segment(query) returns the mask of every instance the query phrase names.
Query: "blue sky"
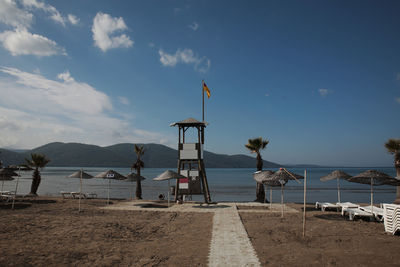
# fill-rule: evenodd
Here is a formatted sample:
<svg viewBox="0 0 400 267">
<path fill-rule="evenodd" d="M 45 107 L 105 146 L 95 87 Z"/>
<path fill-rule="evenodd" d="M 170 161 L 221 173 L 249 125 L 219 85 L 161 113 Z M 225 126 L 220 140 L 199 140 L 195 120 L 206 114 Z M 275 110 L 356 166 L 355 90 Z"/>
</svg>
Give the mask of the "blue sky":
<svg viewBox="0 0 400 267">
<path fill-rule="evenodd" d="M 169 127 L 170 123 L 190 117 L 201 119 L 201 80 L 205 80 L 211 91 L 211 98 L 206 100 L 206 119 L 210 124 L 206 131 L 206 150 L 227 154 L 248 154 L 244 146 L 249 138 L 261 136 L 271 141 L 262 155 L 264 159 L 276 162 L 298 164 L 304 163 L 343 166 L 392 166 L 392 156 L 385 151 L 383 144 L 390 138 L 399 138 L 400 90 L 400 2 L 395 1 L 71 1 L 0 0 L 0 148 L 31 148 L 55 141 L 109 145 L 124 142 L 160 143 L 176 148 L 177 129 Z"/>
</svg>

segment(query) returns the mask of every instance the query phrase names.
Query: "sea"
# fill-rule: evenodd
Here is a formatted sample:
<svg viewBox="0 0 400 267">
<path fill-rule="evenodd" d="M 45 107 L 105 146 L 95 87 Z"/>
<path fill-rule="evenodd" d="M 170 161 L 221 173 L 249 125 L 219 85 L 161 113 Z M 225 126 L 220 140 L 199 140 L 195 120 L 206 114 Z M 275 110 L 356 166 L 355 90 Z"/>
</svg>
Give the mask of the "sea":
<svg viewBox="0 0 400 267">
<path fill-rule="evenodd" d="M 256 196 L 256 183 L 253 176 L 255 169 L 239 168 L 208 168 L 206 172 L 212 201 L 219 202 L 245 202 L 254 201 Z M 307 203 L 322 202 L 337 202 L 337 181 L 333 180 L 325 182 L 320 181 L 321 177 L 337 169 L 344 171 L 351 175 L 355 175 L 366 170 L 373 169 L 383 172 L 395 177 L 396 173 L 395 168 L 307 168 L 306 199 Z M 60 196 L 60 191 L 79 191 L 80 179 L 71 178 L 66 177 L 81 168 L 80 167 L 46 167 L 41 171 L 42 179 L 38 191 L 38 195 L 51 196 Z M 109 193 L 111 198 L 130 199 L 134 195 L 136 183 L 122 180 L 111 180 L 100 178 L 83 179 L 83 192 L 96 193 L 98 197 L 107 198 Z M 156 176 L 168 169 L 164 168 L 143 168 L 140 174 L 146 178 L 142 183 L 142 195 L 144 199 L 156 200 L 160 194 L 168 195 L 168 181 L 152 181 Z M 341 202 L 347 201 L 359 203 L 370 203 L 370 185 L 352 183 L 345 180 L 340 180 Z M 1 182 L 2 190 L 15 191 L 18 182 L 17 194 L 25 194 L 29 193 L 32 180 L 32 171 L 21 171 L 19 179 Z M 295 181 L 289 181 L 284 187 L 283 193 L 285 202 L 303 202 L 304 180 L 300 180 L 301 184 Z M 374 187 L 374 203 L 391 203 L 395 199 L 396 187 L 384 185 Z M 94 175 L 107 170 L 112 169 L 124 175 L 131 173 L 129 168 L 92 168 L 82 168 L 87 173 Z M 272 191 L 272 202 L 281 202 L 281 187 L 274 187 Z M 288 168 L 288 170 L 304 176 L 305 168 Z M 194 195 L 191 200 L 198 201 L 204 201 L 203 195 Z M 269 186 L 266 190 L 267 198 L 270 202 L 270 189 Z M 275 171 L 278 169 L 270 169 Z"/>
</svg>

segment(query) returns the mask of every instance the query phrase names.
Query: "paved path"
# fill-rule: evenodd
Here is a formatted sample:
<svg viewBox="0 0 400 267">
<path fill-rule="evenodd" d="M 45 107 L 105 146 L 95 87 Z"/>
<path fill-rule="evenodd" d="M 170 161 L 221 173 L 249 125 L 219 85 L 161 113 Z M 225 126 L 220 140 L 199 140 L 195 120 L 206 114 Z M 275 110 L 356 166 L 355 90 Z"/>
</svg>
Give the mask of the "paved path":
<svg viewBox="0 0 400 267">
<path fill-rule="evenodd" d="M 253 247 L 249 239 L 246 231 L 243 225 L 235 205 L 228 208 L 216 211 L 214 215 L 213 222 L 212 238 L 211 243 L 209 257 L 209 267 L 220 266 L 261 266 Z"/>
<path fill-rule="evenodd" d="M 251 212 L 274 213 L 281 212 L 281 204 L 265 204 L 250 202 L 252 203 L 232 203 L 224 202 L 216 204 L 206 205 L 201 205 L 193 203 L 187 203 L 180 205 L 176 204 L 168 208 L 161 208 L 153 202 L 149 201 L 126 201 L 104 207 L 104 209 L 135 210 L 140 210 L 172 212 L 210 212 L 214 213 L 213 222 L 212 236 L 209 255 L 209 267 L 220 266 L 260 266 L 260 262 L 250 241 L 247 233 L 241 220 L 238 211 L 237 206 L 242 207 L 239 212 Z M 285 213 L 299 212 L 298 211 L 285 205 Z M 245 207 L 250 209 L 241 209 Z M 263 208 L 268 207 L 268 209 Z"/>
</svg>

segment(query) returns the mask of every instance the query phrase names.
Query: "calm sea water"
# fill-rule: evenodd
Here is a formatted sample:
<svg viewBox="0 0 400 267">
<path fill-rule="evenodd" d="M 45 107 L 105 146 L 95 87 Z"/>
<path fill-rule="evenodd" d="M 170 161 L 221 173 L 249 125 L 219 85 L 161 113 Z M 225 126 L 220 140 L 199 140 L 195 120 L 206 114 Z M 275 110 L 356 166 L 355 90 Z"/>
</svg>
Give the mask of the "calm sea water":
<svg viewBox="0 0 400 267">
<path fill-rule="evenodd" d="M 254 169 L 211 169 L 206 169 L 212 201 L 254 201 L 256 184 L 252 177 Z M 80 169 L 71 167 L 47 167 L 42 172 L 42 181 L 38 191 L 39 195 L 59 196 L 61 191 L 79 191 L 79 179 L 65 177 Z M 307 172 L 307 202 L 326 201 L 337 202 L 337 185 L 336 180 L 325 182 L 318 180 L 335 169 L 329 168 L 309 168 Z M 142 182 L 143 199 L 156 199 L 160 193 L 167 195 L 168 181 L 153 181 L 152 179 L 167 169 L 160 168 L 144 168 L 141 175 L 148 178 Z M 340 180 L 341 200 L 346 201 L 368 203 L 370 199 L 370 186 Z M 95 178 L 83 180 L 83 192 L 95 192 L 101 197 L 107 197 L 109 183 L 107 179 Z M 135 189 L 135 183 L 115 180 L 111 180 L 110 196 L 117 198 L 130 198 L 131 194 Z M 294 180 L 286 184 L 284 192 L 285 202 L 303 202 L 303 183 L 299 184 Z M 393 202 L 397 188 L 389 186 L 375 186 L 374 191 L 374 203 Z M 32 172 L 21 172 L 19 183 L 18 194 L 24 194 L 29 192 Z M 354 175 L 372 168 L 341 168 L 345 172 Z M 4 181 L 4 190 L 15 190 L 16 179 L 12 181 Z M 273 188 L 272 202 L 280 202 L 280 188 Z M 84 168 L 86 172 L 95 175 L 106 170 L 105 168 Z M 395 177 L 395 168 L 373 168 Z M 118 172 L 125 175 L 131 171 L 127 168 L 113 168 Z M 304 176 L 304 169 L 295 168 L 289 170 Z M 203 201 L 203 195 L 193 196 L 193 200 Z M 266 193 L 269 200 L 269 188 Z"/>
</svg>

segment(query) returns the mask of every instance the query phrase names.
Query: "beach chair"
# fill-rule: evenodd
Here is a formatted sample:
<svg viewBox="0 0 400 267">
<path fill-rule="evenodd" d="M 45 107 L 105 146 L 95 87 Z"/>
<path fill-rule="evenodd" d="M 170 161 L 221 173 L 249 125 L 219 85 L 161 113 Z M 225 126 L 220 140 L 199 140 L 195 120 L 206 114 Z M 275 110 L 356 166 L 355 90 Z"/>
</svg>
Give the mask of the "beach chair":
<svg viewBox="0 0 400 267">
<path fill-rule="evenodd" d="M 354 208 L 358 208 L 359 206 L 359 205 L 349 202 L 341 202 L 339 203 L 340 202 L 336 203 L 339 207 L 339 208 L 341 211 L 342 216 L 344 216 L 344 211 L 345 209 Z"/>
<path fill-rule="evenodd" d="M 67 198 L 73 198 L 72 192 L 61 191 L 60 193 L 64 199 Z"/>
<path fill-rule="evenodd" d="M 385 231 L 392 234 L 393 235 L 400 231 L 400 205 L 392 204 L 383 204 L 384 214 L 384 221 Z"/>
<path fill-rule="evenodd" d="M 1 194 L 0 197 L 1 200 L 4 201 L 8 202 L 12 200 L 14 197 L 14 195 L 8 194 Z"/>
<path fill-rule="evenodd" d="M 384 219 L 384 209 L 378 207 L 372 206 L 366 206 L 360 207 L 362 206 L 358 207 L 362 210 L 373 214 L 376 220 L 382 222 Z"/>
<path fill-rule="evenodd" d="M 97 198 L 97 193 L 91 192 L 93 193 L 86 193 L 86 198 L 91 199 Z"/>
<path fill-rule="evenodd" d="M 336 204 L 331 203 L 327 202 L 316 202 L 315 207 L 317 209 L 321 208 L 322 211 L 325 211 L 327 209 L 334 209 L 338 210 L 339 208 L 340 207 Z"/>
<path fill-rule="evenodd" d="M 370 212 L 367 212 L 359 208 L 343 208 L 342 210 L 342 214 L 348 214 L 349 218 L 349 220 L 354 220 L 355 217 L 362 217 L 371 219 L 375 218 L 374 214 Z"/>
</svg>

